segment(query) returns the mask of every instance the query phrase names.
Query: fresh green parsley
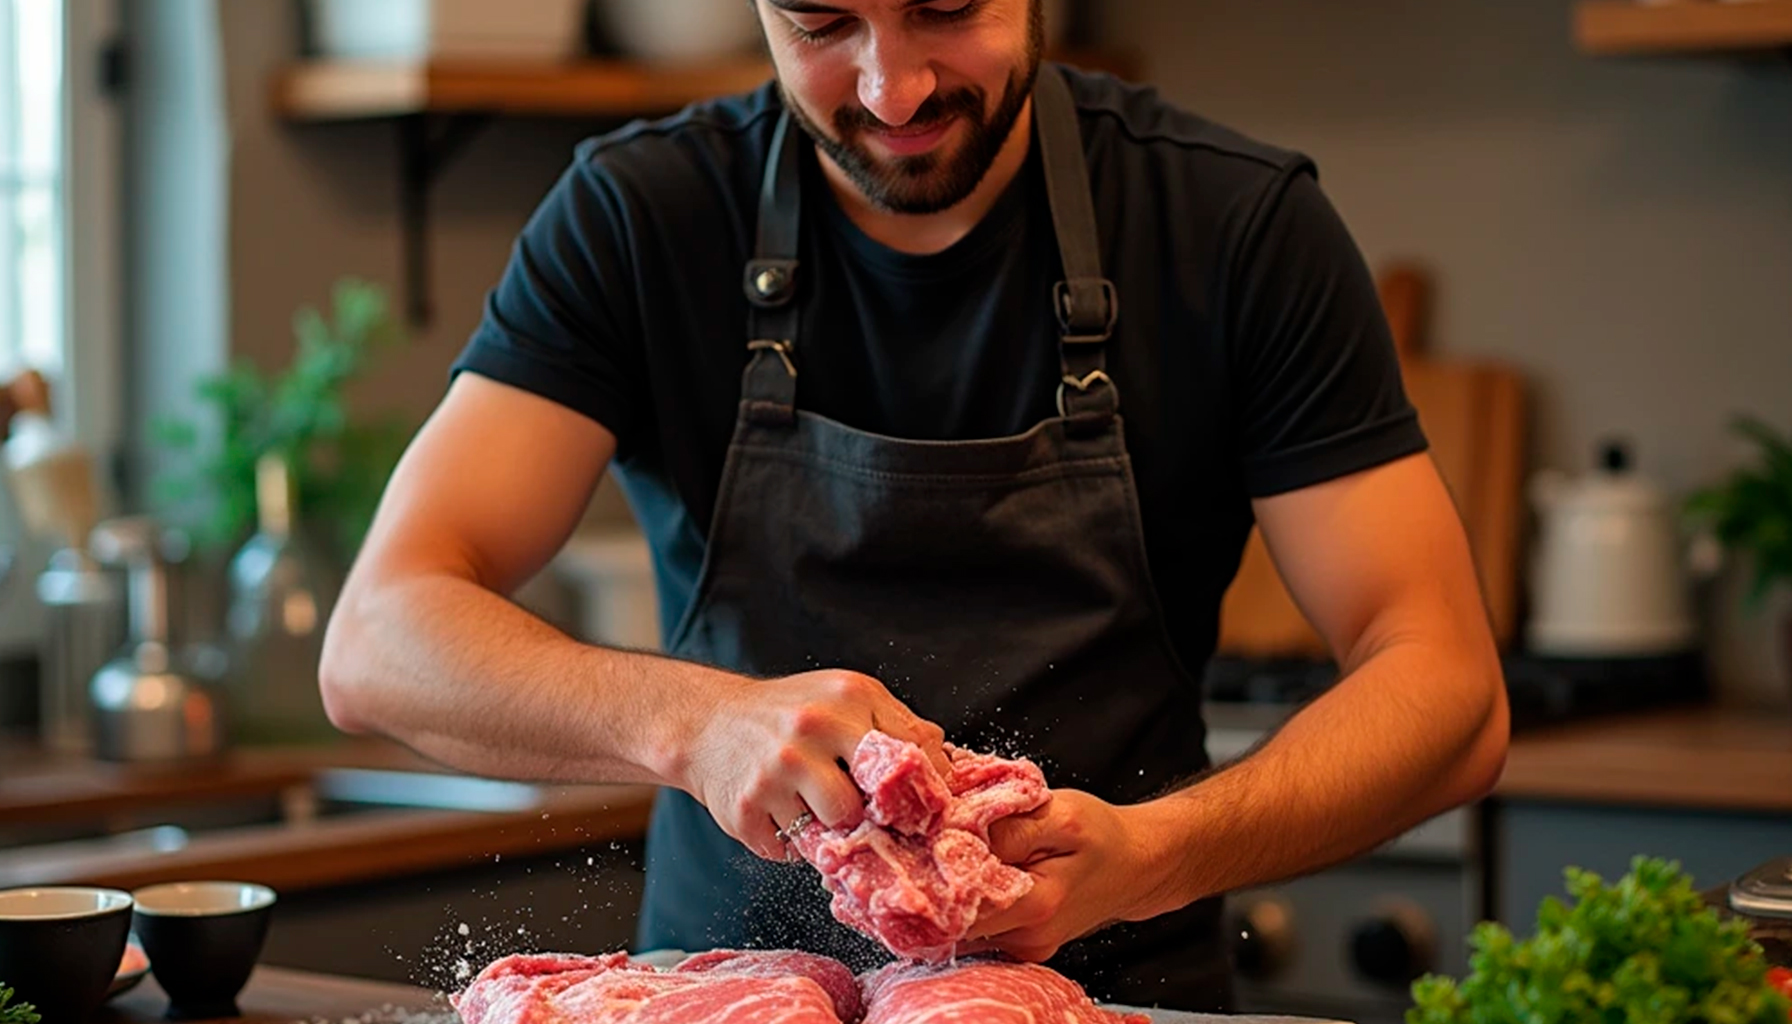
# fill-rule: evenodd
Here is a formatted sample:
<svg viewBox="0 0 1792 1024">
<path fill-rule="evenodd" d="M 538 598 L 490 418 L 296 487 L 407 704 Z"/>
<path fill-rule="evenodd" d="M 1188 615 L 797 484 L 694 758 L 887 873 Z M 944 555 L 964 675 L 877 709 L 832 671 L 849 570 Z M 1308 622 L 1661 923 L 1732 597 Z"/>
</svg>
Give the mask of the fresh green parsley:
<svg viewBox="0 0 1792 1024">
<path fill-rule="evenodd" d="M 11 987 L 0 986 L 0 1024 L 39 1024 L 41 1018 L 31 1003 L 10 1004 L 15 991 Z"/>
<path fill-rule="evenodd" d="M 1571 867 L 1565 872 L 1572 908 L 1553 896 L 1541 902 L 1534 936 L 1521 941 L 1495 922 L 1478 924 L 1471 939 L 1471 974 L 1461 981 L 1429 975 L 1412 984 L 1415 1006 L 1406 1012 L 1406 1024 L 1788 1024 L 1790 1002 L 1766 984 L 1767 965 L 1744 920 L 1723 920 L 1702 900 L 1677 862 L 1637 857 L 1629 874 L 1610 887 L 1596 874 Z"/>
</svg>

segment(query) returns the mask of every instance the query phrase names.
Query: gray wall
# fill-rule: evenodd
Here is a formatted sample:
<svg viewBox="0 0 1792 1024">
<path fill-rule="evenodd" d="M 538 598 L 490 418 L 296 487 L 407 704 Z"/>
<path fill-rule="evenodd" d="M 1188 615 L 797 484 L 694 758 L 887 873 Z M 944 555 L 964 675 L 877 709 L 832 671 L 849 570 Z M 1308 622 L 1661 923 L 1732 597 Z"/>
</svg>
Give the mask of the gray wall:
<svg viewBox="0 0 1792 1024">
<path fill-rule="evenodd" d="M 1319 159 L 1324 184 L 1373 262 L 1408 256 L 1430 263 L 1439 281 L 1436 342 L 1440 351 L 1505 358 L 1529 373 L 1537 389 L 1535 457 L 1538 464 L 1583 469 L 1598 438 L 1620 433 L 1634 438 L 1642 468 L 1678 490 L 1708 479 L 1739 452 L 1722 430 L 1732 412 L 1750 410 L 1792 427 L 1792 72 L 1782 63 L 1598 60 L 1570 48 L 1567 0 L 1101 0 L 1109 39 L 1143 49 L 1146 72 L 1172 99 L 1269 141 L 1302 149 Z M 221 5 L 232 140 L 230 241 L 233 277 L 230 325 L 234 350 L 266 361 L 286 358 L 291 309 L 323 298 L 335 276 L 352 272 L 397 285 L 398 245 L 392 129 L 380 124 L 293 127 L 272 121 L 265 103 L 270 76 L 297 51 L 296 26 L 287 0 L 233 0 Z M 504 121 L 474 143 L 440 184 L 433 247 L 438 320 L 362 394 L 369 403 L 400 402 L 420 416 L 439 395 L 445 369 L 476 320 L 481 297 L 501 270 L 511 239 L 589 124 Z M 1739 697 L 1765 701 L 1773 695 L 1762 622 L 1723 611 L 1718 659 Z"/>
<path fill-rule="evenodd" d="M 1439 291 L 1434 344 L 1440 352 L 1510 360 L 1529 375 L 1535 388 L 1534 463 L 1584 470 L 1599 439 L 1617 434 L 1634 439 L 1640 468 L 1678 491 L 1708 481 L 1740 454 L 1724 427 L 1731 414 L 1747 410 L 1792 428 L 1792 69 L 1784 61 L 1595 59 L 1572 50 L 1567 0 L 1114 0 L 1104 5 L 1110 39 L 1142 46 L 1148 75 L 1174 100 L 1250 134 L 1315 156 L 1323 183 L 1373 263 L 1414 257 L 1433 267 Z M 1738 611 L 1734 581 L 1726 576 L 1714 594 L 1717 665 L 1732 698 L 1786 704 L 1789 695 L 1774 683 L 1765 620 Z"/>
</svg>

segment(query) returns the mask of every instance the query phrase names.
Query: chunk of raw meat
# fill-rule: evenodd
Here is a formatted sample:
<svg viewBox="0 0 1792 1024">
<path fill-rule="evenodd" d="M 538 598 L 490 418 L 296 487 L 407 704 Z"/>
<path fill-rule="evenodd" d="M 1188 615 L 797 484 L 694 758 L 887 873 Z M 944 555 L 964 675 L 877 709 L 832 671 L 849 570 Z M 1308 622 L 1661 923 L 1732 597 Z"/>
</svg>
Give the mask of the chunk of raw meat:
<svg viewBox="0 0 1792 1024">
<path fill-rule="evenodd" d="M 993 960 L 966 960 L 955 966 L 895 963 L 866 976 L 864 984 L 868 1012 L 864 1024 L 1124 1024 L 1149 1024 L 1149 1017 L 1137 1014 L 1121 1014 L 1097 1007 L 1078 984 L 1055 971 L 1039 965 Z"/>
<path fill-rule="evenodd" d="M 666 972 L 630 963 L 625 953 L 593 958 L 562 955 L 509 957 L 489 965 L 466 989 L 450 998 L 465 1024 L 841 1024 L 832 996 L 806 974 L 773 975 L 752 970 L 732 971 L 721 966 Z M 803 954 L 807 971 L 816 969 L 810 958 Z"/>
<path fill-rule="evenodd" d="M 996 859 L 988 847 L 988 827 L 999 818 L 1036 809 L 1050 798 L 1042 773 L 1031 761 L 1003 759 L 947 747 L 953 766 L 951 778 L 941 778 L 916 745 L 873 731 L 858 744 L 851 763 L 851 775 L 866 796 L 866 820 L 848 833 L 812 823 L 794 836 L 793 845 L 820 873 L 833 898 L 831 908 L 836 919 L 877 940 L 900 957 L 936 962 L 946 960 L 983 914 L 1007 908 L 1031 890 L 1031 876 Z"/>
<path fill-rule="evenodd" d="M 715 950 L 689 957 L 674 968 L 677 973 L 721 972 L 761 977 L 805 977 L 815 982 L 829 995 L 838 1017 L 849 1024 L 857 1021 L 864 1015 L 859 981 L 845 965 L 829 957 L 792 950 L 757 951 Z"/>
<path fill-rule="evenodd" d="M 949 807 L 953 793 L 917 745 L 899 740 L 881 732 L 873 731 L 864 736 L 855 750 L 850 768 L 852 777 L 867 798 L 866 817 L 876 824 L 904 834 L 927 835 L 935 831 Z"/>
</svg>

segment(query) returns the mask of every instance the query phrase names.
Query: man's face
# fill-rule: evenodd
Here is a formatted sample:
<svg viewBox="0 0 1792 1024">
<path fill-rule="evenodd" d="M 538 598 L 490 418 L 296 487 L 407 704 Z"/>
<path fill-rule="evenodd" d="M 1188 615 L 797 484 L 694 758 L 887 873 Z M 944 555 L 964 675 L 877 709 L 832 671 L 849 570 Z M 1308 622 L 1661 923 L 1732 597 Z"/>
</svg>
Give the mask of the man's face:
<svg viewBox="0 0 1792 1024">
<path fill-rule="evenodd" d="M 785 101 L 799 123 L 872 204 L 891 212 L 917 214 L 940 212 L 959 203 L 975 190 L 1002 149 L 1030 95 L 1043 48 L 1043 0 L 756 0 Z"/>
</svg>

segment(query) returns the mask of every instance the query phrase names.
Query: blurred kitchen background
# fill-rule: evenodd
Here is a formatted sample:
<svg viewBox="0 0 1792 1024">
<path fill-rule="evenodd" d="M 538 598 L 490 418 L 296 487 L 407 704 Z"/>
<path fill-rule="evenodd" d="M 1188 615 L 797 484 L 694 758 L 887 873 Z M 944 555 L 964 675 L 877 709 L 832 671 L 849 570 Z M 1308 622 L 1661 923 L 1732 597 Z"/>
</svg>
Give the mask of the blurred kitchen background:
<svg viewBox="0 0 1792 1024">
<path fill-rule="evenodd" d="M 0 886 L 79 880 L 128 886 L 199 873 L 268 882 L 282 891 L 269 961 L 448 986 L 461 963 L 528 945 L 594 950 L 628 941 L 647 793 L 627 788 L 557 789 L 455 778 L 380 744 L 341 743 L 308 703 L 318 632 L 385 468 L 437 399 L 518 231 L 582 137 L 765 77 L 751 10 L 735 0 L 0 0 L 0 383 L 17 379 L 0 552 L 13 563 L 0 598 Z M 1507 777 L 1491 800 L 1443 817 L 1356 863 L 1232 901 L 1248 1007 L 1393 1020 L 1417 971 L 1462 971 L 1467 926 L 1486 916 L 1522 925 L 1571 862 L 1616 876 L 1635 852 L 1675 857 L 1711 888 L 1792 849 L 1792 451 L 1792 210 L 1792 0 L 1444 0 L 1057 0 L 1049 5 L 1055 55 L 1159 86 L 1176 103 L 1317 160 L 1323 184 L 1380 276 L 1415 401 L 1469 528 L 1505 651 L 1518 729 Z M 1241 753 L 1332 675 L 1256 548 L 1227 603 L 1224 650 L 1210 672 L 1214 755 Z M 650 565 L 624 501 L 606 485 L 578 537 L 518 599 L 585 638 L 647 648 L 659 641 Z M 144 712 L 150 686 L 181 721 Z"/>
</svg>

